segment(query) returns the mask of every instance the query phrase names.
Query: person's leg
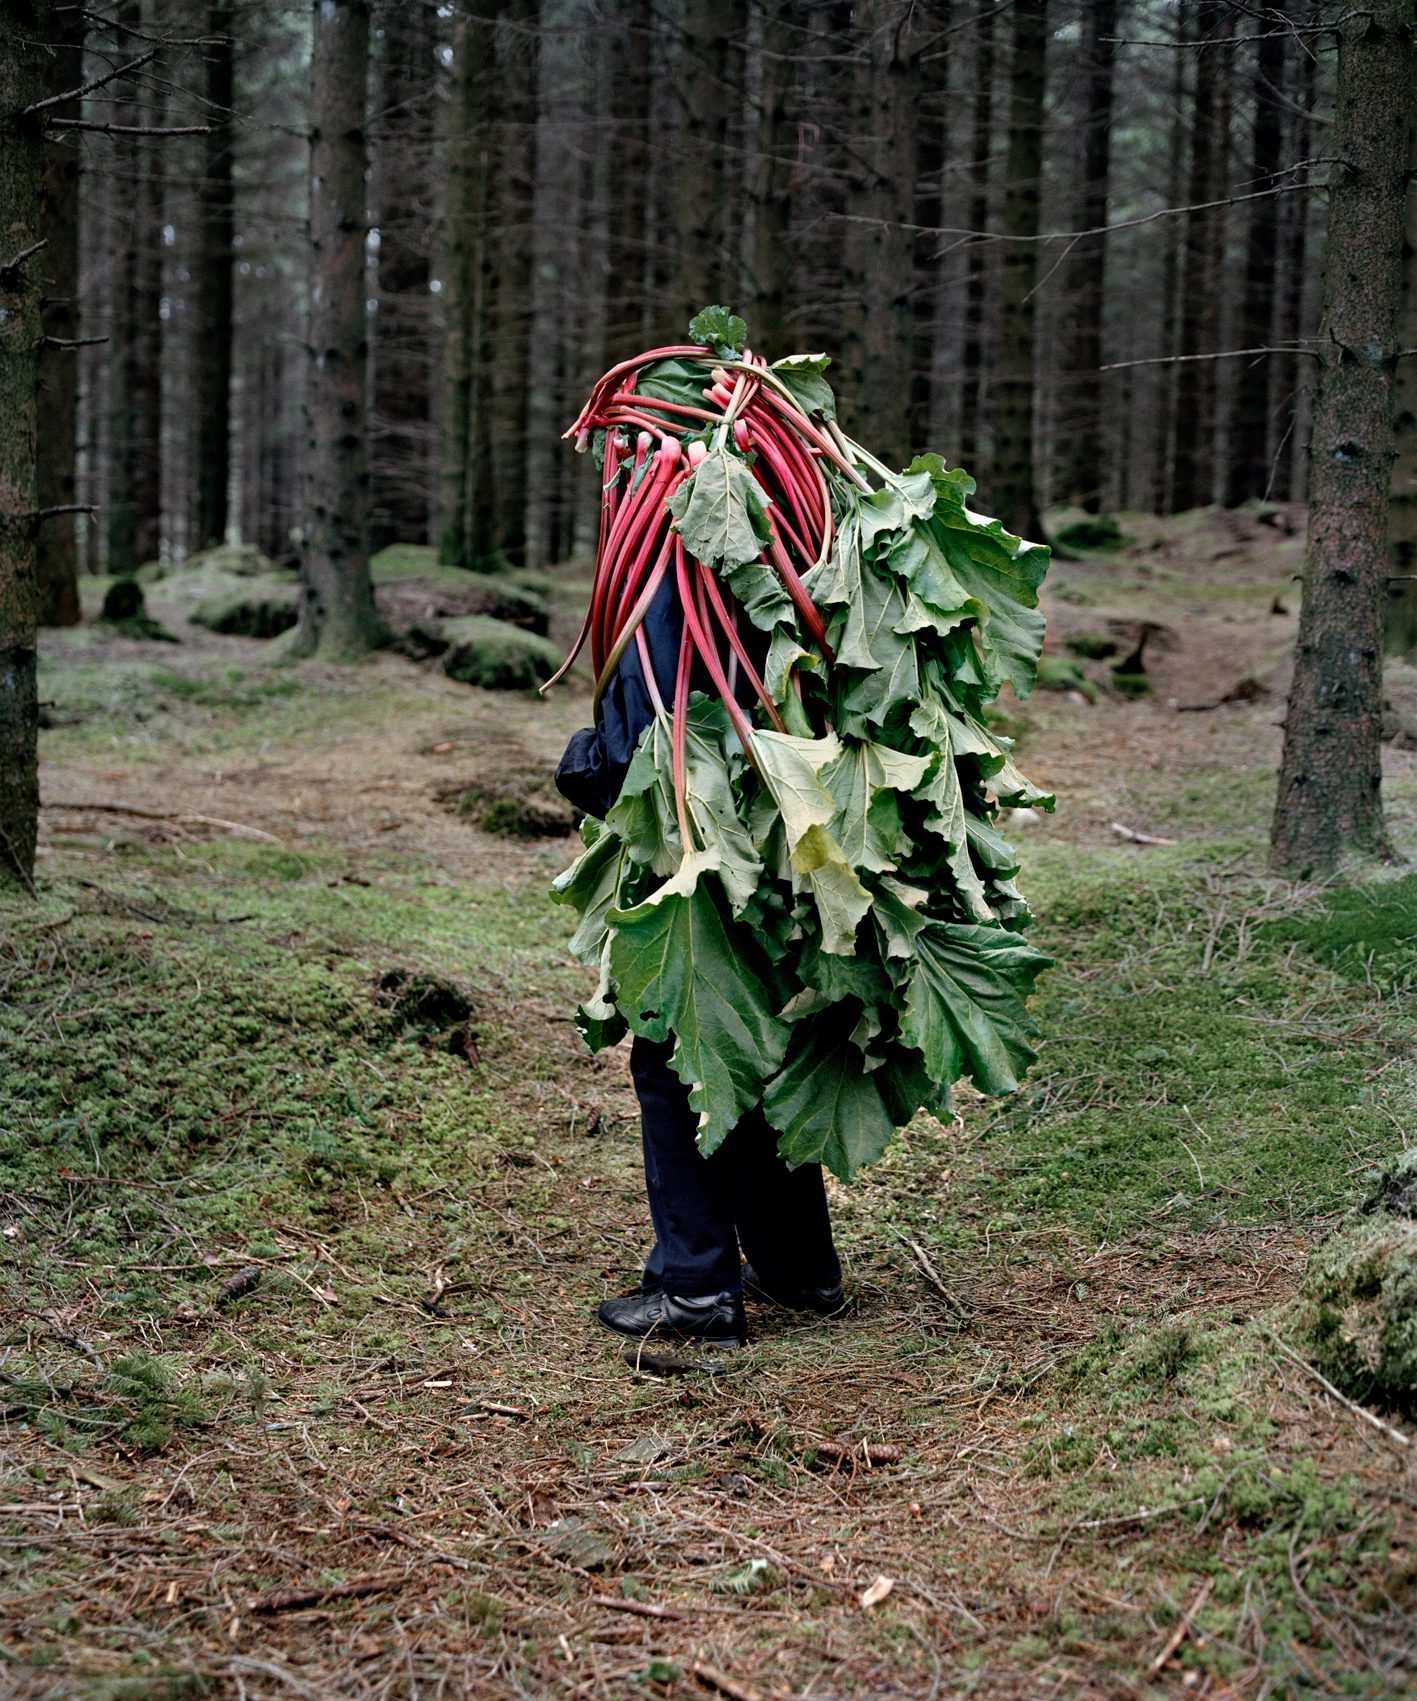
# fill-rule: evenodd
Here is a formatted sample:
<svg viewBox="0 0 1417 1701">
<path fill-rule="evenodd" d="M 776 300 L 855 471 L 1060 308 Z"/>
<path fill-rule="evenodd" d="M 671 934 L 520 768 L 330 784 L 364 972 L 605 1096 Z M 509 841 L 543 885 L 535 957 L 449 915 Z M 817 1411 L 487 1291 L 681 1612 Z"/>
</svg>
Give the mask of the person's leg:
<svg viewBox="0 0 1417 1701">
<path fill-rule="evenodd" d="M 732 1172 L 731 1189 L 734 1221 L 744 1256 L 766 1291 L 783 1296 L 805 1292 L 829 1296 L 840 1289 L 841 1269 L 833 1242 L 828 1204 L 820 1165 L 808 1164 L 790 1170 L 776 1150 L 777 1136 L 758 1107 L 741 1120 L 717 1155 Z"/>
<path fill-rule="evenodd" d="M 669 1068 L 672 1045 L 656 1045 L 637 1037 L 632 1048 L 631 1069 L 640 1103 L 647 1193 L 657 1241 L 646 1265 L 640 1294 L 603 1302 L 596 1314 L 603 1325 L 626 1336 L 700 1340 L 741 1347 L 745 1340 L 741 1266 L 724 1166 L 702 1157 L 695 1142 L 697 1119 L 688 1104 L 688 1091 Z"/>
<path fill-rule="evenodd" d="M 688 1104 L 688 1090 L 669 1066 L 673 1042 L 657 1043 L 636 1037 L 631 1053 L 631 1070 L 640 1104 L 646 1186 L 657 1243 L 645 1273 L 664 1292 L 681 1297 L 699 1297 L 741 1288 L 740 1264 L 726 1166 L 703 1158 L 696 1145 L 697 1117 Z"/>
</svg>

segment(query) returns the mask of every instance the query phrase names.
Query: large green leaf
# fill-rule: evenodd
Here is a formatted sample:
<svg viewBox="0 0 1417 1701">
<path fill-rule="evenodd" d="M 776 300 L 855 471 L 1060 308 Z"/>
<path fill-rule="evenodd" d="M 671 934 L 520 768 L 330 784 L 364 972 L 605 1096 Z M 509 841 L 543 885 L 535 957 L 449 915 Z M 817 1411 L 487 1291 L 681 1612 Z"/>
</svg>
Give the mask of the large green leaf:
<svg viewBox="0 0 1417 1701">
<path fill-rule="evenodd" d="M 901 1040 L 922 1052 L 926 1071 L 935 1081 L 952 1082 L 967 1073 L 978 1090 L 987 1094 L 1012 1093 L 1036 1055 L 1028 1042 L 1039 1033 L 1025 1006 L 1035 977 L 1052 962 L 1014 933 L 995 926 L 948 925 L 932 921 L 917 932 L 901 1028 Z"/>
<path fill-rule="evenodd" d="M 771 369 L 791 393 L 806 413 L 816 412 L 825 420 L 836 419 L 835 395 L 823 374 L 832 361 L 824 354 L 810 355 L 804 354 L 787 357 L 774 363 Z"/>
<path fill-rule="evenodd" d="M 813 826 L 827 826 L 836 812 L 836 801 L 819 777 L 821 769 L 840 755 L 841 745 L 833 732 L 819 740 L 759 730 L 753 734 L 753 751 L 761 774 L 785 825 L 789 852 L 793 851 L 805 833 Z M 772 822 L 755 812 L 755 837 L 760 849 L 766 837 L 757 835 Z"/>
<path fill-rule="evenodd" d="M 721 564 L 727 573 L 757 561 L 770 537 L 765 494 L 744 462 L 726 448 L 712 450 L 685 484 L 667 502 L 687 550 L 704 564 Z"/>
<path fill-rule="evenodd" d="M 1037 607 L 1037 591 L 1049 563 L 1049 552 L 1042 546 L 1023 544 L 994 521 L 984 522 L 964 509 L 942 502 L 930 527 L 957 581 L 969 596 L 988 609 L 978 628 L 985 656 L 1008 679 L 1020 701 L 1031 693 L 1047 622 Z"/>
<path fill-rule="evenodd" d="M 881 1157 L 896 1127 L 886 1109 L 872 1075 L 866 1072 L 862 1051 L 850 1041 L 856 1018 L 856 1007 L 849 1002 L 805 1018 L 794 1027 L 789 1053 L 780 1073 L 764 1087 L 763 1108 L 768 1121 L 780 1134 L 778 1150 L 791 1168 L 808 1162 L 824 1163 L 842 1182 L 850 1182 L 859 1169 Z"/>
<path fill-rule="evenodd" d="M 602 823 L 588 818 L 581 829 L 587 848 L 580 857 L 554 881 L 551 889 L 553 901 L 574 906 L 582 918 L 568 948 L 583 963 L 593 964 L 599 961 L 606 932 L 605 914 L 616 901 L 628 856 L 624 841 Z"/>
<path fill-rule="evenodd" d="M 628 911 L 610 910 L 611 962 L 617 1004 L 634 1032 L 659 1042 L 676 1035 L 672 1066 L 690 1090 L 690 1104 L 700 1117 L 699 1147 L 708 1156 L 761 1096 L 763 1082 L 776 1071 L 783 1058 L 789 1030 L 773 1013 L 774 1004 L 750 934 L 731 927 L 716 888 L 716 854 L 704 852 L 685 857 L 677 874 L 641 904 Z"/>
<path fill-rule="evenodd" d="M 930 765 L 931 758 L 904 754 L 874 742 L 847 745 L 838 759 L 822 771 L 822 779 L 837 801 L 837 812 L 828 826 L 852 866 L 874 872 L 889 872 L 894 865 L 895 839 L 899 826 L 899 812 L 877 806 L 880 793 L 912 792 Z"/>
<path fill-rule="evenodd" d="M 761 560 L 755 559 L 724 574 L 725 581 L 751 620 L 760 630 L 772 631 L 793 619 L 794 605 L 775 568 Z"/>
<path fill-rule="evenodd" d="M 654 363 L 641 371 L 636 387 L 637 393 L 684 406 L 704 408 L 704 392 L 712 382 L 711 375 L 705 367 L 686 359 L 676 357 Z"/>
<path fill-rule="evenodd" d="M 854 953 L 857 926 L 871 906 L 871 894 L 864 888 L 840 847 L 824 826 L 814 824 L 801 837 L 793 850 L 792 863 L 795 872 L 806 879 L 813 893 L 821 926 L 822 949 L 829 953 L 848 956 Z"/>
</svg>

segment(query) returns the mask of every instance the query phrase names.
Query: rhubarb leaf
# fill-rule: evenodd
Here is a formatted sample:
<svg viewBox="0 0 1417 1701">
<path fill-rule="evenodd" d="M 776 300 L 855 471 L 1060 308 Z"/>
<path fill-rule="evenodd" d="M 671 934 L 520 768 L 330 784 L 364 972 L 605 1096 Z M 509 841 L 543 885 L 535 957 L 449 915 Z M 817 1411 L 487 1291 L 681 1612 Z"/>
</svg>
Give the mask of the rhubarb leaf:
<svg viewBox="0 0 1417 1701">
<path fill-rule="evenodd" d="M 791 1168 L 806 1163 L 824 1163 L 842 1182 L 850 1182 L 859 1169 L 879 1159 L 889 1143 L 895 1127 L 872 1076 L 866 1072 L 861 1051 L 849 1041 L 857 1016 L 850 1001 L 808 1017 L 794 1026 L 789 1052 L 780 1073 L 764 1087 L 763 1109 L 769 1123 L 780 1132 L 778 1150 Z"/>
</svg>

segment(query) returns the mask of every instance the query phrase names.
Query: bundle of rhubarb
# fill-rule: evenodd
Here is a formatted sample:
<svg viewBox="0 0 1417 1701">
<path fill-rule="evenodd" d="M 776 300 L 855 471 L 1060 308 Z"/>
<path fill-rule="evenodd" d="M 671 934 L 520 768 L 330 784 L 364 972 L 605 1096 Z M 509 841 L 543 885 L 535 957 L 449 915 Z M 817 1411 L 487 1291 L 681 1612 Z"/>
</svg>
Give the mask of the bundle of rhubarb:
<svg viewBox="0 0 1417 1701">
<path fill-rule="evenodd" d="M 593 1050 L 633 1033 L 676 1041 L 672 1066 L 689 1087 L 706 1156 L 759 1101 L 789 1164 L 820 1160 L 847 1181 L 921 1108 L 948 1113 L 951 1084 L 966 1075 L 983 1094 L 1011 1094 L 1035 1056 L 1027 998 L 1047 959 L 1021 936 L 1030 913 L 1014 882 L 1019 860 L 1000 828 L 1003 811 L 1054 807 L 1013 765 L 1010 741 L 989 727 L 986 708 L 1007 681 L 1021 700 L 1031 689 L 1045 631 L 1036 596 L 1049 555 L 967 508 L 974 481 L 932 454 L 895 473 L 842 433 L 822 356 L 796 355 L 769 365 L 746 349 L 744 321 L 712 307 L 692 321 L 688 345 L 651 350 L 602 377 L 568 436 L 594 451 L 604 477 L 600 540 L 591 602 L 574 654 L 588 643 L 600 698 L 633 643 L 655 710 L 607 818 L 583 822 L 584 854 L 555 882 L 554 896 L 581 912 L 571 950 L 600 971 L 600 986 L 577 1020 Z M 642 623 L 669 576 L 683 617 L 675 677 L 657 679 Z"/>
</svg>

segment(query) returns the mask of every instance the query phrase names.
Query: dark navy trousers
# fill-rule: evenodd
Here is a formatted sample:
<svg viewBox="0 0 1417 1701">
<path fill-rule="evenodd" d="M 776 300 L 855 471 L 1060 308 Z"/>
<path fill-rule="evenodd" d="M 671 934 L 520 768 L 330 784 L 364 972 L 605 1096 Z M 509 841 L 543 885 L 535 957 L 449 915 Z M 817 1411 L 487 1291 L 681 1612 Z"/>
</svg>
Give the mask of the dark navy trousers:
<svg viewBox="0 0 1417 1701">
<path fill-rule="evenodd" d="M 758 1108 L 746 1114 L 711 1158 L 703 1158 L 696 1145 L 697 1115 L 689 1106 L 689 1091 L 668 1065 L 674 1042 L 658 1043 L 635 1037 L 630 1066 L 640 1106 L 647 1192 L 656 1239 L 641 1280 L 644 1291 L 662 1290 L 677 1297 L 701 1297 L 742 1288 L 740 1250 L 768 1288 L 829 1287 L 840 1280 L 841 1270 L 833 1242 L 821 1166 L 808 1164 L 791 1171 L 776 1151 L 777 1135 Z"/>
</svg>

